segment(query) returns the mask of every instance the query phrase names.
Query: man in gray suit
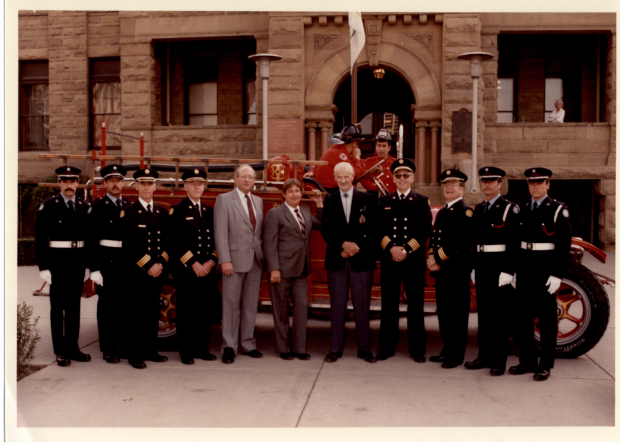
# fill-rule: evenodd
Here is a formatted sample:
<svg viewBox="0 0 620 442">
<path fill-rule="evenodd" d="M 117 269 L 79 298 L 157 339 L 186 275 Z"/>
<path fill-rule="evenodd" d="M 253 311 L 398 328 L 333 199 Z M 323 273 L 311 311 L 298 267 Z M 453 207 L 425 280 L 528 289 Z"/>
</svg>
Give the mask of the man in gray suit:
<svg viewBox="0 0 620 442">
<path fill-rule="evenodd" d="M 256 339 L 253 337 L 257 312 L 259 291 L 264 265 L 264 256 L 262 250 L 263 212 L 263 202 L 261 198 L 251 194 L 255 181 L 255 172 L 250 165 L 243 165 L 237 169 L 235 179 L 236 187 L 233 191 L 217 196 L 214 212 L 215 245 L 222 270 L 222 363 L 233 363 L 238 350 L 253 358 L 259 358 L 263 355 L 256 348 Z"/>
<path fill-rule="evenodd" d="M 306 338 L 308 307 L 308 274 L 310 270 L 310 241 L 312 229 L 320 229 L 321 222 L 313 216 L 308 208 L 299 205 L 302 197 L 303 185 L 296 179 L 289 179 L 283 184 L 282 192 L 285 202 L 281 205 L 268 211 L 265 218 L 265 227 L 264 238 L 267 269 L 270 273 L 269 287 L 273 310 L 276 350 L 284 360 L 292 360 L 295 356 L 302 360 L 307 360 L 311 357 L 306 351 Z M 288 303 L 289 295 L 292 299 L 293 308 L 292 353 L 289 344 L 289 324 Z M 321 217 L 323 204 L 321 196 L 312 196 L 312 200 L 317 204 L 317 217 Z"/>
</svg>

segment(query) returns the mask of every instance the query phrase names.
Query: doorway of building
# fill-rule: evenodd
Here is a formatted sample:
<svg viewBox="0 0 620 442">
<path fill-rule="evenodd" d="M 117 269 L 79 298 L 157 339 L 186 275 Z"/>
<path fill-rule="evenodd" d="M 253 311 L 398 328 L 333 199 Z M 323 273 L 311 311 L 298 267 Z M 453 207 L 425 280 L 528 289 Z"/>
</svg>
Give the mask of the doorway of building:
<svg viewBox="0 0 620 442">
<path fill-rule="evenodd" d="M 412 118 L 411 105 L 415 103 L 413 94 L 407 83 L 397 74 L 382 67 L 386 74 L 381 78 L 376 78 L 373 69 L 363 69 L 358 71 L 358 122 L 362 124 L 362 134 L 372 139 L 381 127 L 386 127 L 391 134 L 394 141 L 398 139 L 399 124 L 403 124 L 404 134 L 403 153 L 405 157 L 414 159 L 415 145 L 414 132 L 412 128 Z M 334 99 L 334 103 L 338 109 L 336 116 L 334 131 L 337 132 L 351 122 L 351 79 L 349 76 L 339 88 Z M 373 156 L 374 145 L 372 141 L 359 143 L 363 158 Z M 395 141 L 389 155 L 397 157 Z"/>
</svg>

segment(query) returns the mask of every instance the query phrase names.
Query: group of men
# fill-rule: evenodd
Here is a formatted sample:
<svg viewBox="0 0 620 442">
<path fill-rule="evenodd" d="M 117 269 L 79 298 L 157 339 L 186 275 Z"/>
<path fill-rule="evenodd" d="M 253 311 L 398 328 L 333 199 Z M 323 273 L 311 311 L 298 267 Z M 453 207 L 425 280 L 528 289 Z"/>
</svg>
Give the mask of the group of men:
<svg viewBox="0 0 620 442">
<path fill-rule="evenodd" d="M 399 338 L 399 303 L 401 282 L 407 295 L 407 333 L 409 354 L 418 364 L 427 361 L 423 306 L 426 268 L 436 280 L 437 311 L 443 348 L 440 354 L 429 358 L 449 369 L 464 363 L 470 303 L 470 280 L 476 284 L 479 321 L 479 357 L 464 364 L 467 369 L 490 368 L 490 375 L 500 376 L 505 372 L 510 334 L 520 347 L 519 364 L 509 369 L 510 374 L 534 373 L 534 380 L 547 380 L 553 365 L 557 331 L 555 295 L 568 264 L 571 236 L 568 208 L 548 196 L 551 171 L 543 167 L 525 170 L 532 200 L 521 208 L 500 196 L 504 171 L 496 167 L 483 167 L 479 172 L 485 201 L 473 209 L 462 200 L 468 175 L 450 168 L 440 174 L 446 204 L 438 213 L 433 227 L 429 198 L 412 190 L 416 168 L 410 159 L 389 157 L 389 133 L 383 128 L 377 135 L 377 156 L 390 166 L 383 171 L 386 178 L 391 174 L 390 193 L 379 197 L 356 189 L 353 180 L 378 161 L 366 165 L 359 159 L 355 126 L 348 126 L 340 135 L 341 144 L 331 147 L 333 186 L 328 197 L 312 196 L 317 208 L 316 216 L 300 204 L 304 186 L 296 179 L 287 180 L 282 187 L 283 203 L 264 214 L 262 199 L 253 193 L 256 172 L 247 164 L 236 168 L 234 189 L 217 197 L 214 209 L 201 202 L 207 173 L 196 168 L 182 174 L 187 197 L 167 211 L 152 200 L 158 172 L 148 167 L 134 172 L 139 198 L 133 205 L 121 196 L 126 170 L 120 165 L 110 165 L 100 170 L 107 195 L 90 205 L 76 196 L 79 169 L 70 166 L 57 169 L 61 193 L 41 204 L 36 224 L 37 255 L 42 278 L 50 284 L 52 339 L 59 366 L 91 359 L 78 348 L 80 296 L 83 282 L 89 278 L 99 285 L 98 320 L 101 351 L 106 362 L 115 363 L 125 356 L 134 368 L 146 368 L 145 361 L 163 362 L 168 359 L 156 352 L 160 295 L 165 274 L 172 272 L 177 288 L 177 324 L 180 357 L 184 364 L 194 364 L 194 358 L 212 361 L 217 357 L 209 352 L 210 330 L 208 296 L 216 264 L 222 264 L 222 363 L 233 363 L 238 353 L 260 359 L 254 334 L 261 280 L 266 265 L 273 310 L 276 351 L 283 360 L 310 360 L 307 350 L 308 281 L 311 231 L 319 228 L 327 246 L 325 261 L 331 305 L 331 346 L 324 359 L 331 364 L 343 356 L 347 302 L 350 294 L 355 316 L 358 357 L 372 363 L 394 356 Z M 371 351 L 370 300 L 376 261 L 381 260 L 381 319 L 378 356 Z M 538 314 L 543 354 L 538 361 L 534 338 L 534 319 Z M 504 319 L 506 311 L 516 311 L 514 328 Z M 293 303 L 293 328 L 289 331 L 288 300 Z M 119 313 L 118 305 L 128 305 L 125 313 Z M 511 310 L 507 302 L 518 299 Z"/>
</svg>

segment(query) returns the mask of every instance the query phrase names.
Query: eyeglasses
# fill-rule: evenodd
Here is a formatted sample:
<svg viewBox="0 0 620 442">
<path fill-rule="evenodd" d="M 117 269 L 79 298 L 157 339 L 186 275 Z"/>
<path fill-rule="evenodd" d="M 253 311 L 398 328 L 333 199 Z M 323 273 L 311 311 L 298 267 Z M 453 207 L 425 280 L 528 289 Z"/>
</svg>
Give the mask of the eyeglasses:
<svg viewBox="0 0 620 442">
<path fill-rule="evenodd" d="M 407 179 L 411 177 L 413 175 L 409 173 L 404 173 L 402 174 L 396 174 L 393 176 L 397 179 L 403 179 L 401 178 Z"/>
<path fill-rule="evenodd" d="M 443 183 L 444 187 L 451 188 L 455 188 L 460 187 L 460 183 L 454 182 L 450 182 L 446 183 Z"/>
<path fill-rule="evenodd" d="M 254 176 L 248 175 L 238 175 L 238 179 L 239 178 L 243 180 L 254 180 L 255 178 Z"/>
</svg>

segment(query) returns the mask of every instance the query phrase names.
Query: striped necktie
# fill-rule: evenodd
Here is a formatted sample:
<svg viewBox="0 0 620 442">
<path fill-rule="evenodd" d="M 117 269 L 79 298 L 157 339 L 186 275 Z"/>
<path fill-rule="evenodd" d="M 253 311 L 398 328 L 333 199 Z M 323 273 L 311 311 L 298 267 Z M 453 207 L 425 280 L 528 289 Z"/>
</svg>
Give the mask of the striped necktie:
<svg viewBox="0 0 620 442">
<path fill-rule="evenodd" d="M 296 207 L 295 212 L 296 214 L 300 225 L 302 236 L 306 237 L 305 236 L 305 224 L 300 212 L 298 207 L 297 209 Z"/>
</svg>

